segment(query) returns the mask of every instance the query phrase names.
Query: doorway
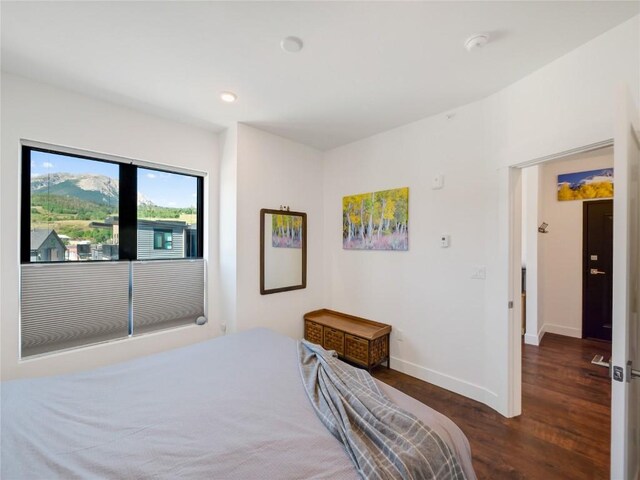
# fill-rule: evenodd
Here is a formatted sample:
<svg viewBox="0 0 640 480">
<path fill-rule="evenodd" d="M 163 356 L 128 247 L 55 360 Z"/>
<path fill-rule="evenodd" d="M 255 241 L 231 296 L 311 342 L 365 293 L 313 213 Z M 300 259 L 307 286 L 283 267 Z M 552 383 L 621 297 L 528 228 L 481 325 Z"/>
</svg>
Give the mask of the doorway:
<svg viewBox="0 0 640 480">
<path fill-rule="evenodd" d="M 512 389 L 512 404 L 518 407 L 511 412 L 524 415 L 524 421 L 533 421 L 539 406 L 545 405 L 563 419 L 563 427 L 568 435 L 582 438 L 602 454 L 598 461 L 603 472 L 609 469 L 610 381 L 605 370 L 590 363 L 596 354 L 607 360 L 611 354 L 611 344 L 592 339 L 599 338 L 590 331 L 585 336 L 583 313 L 593 308 L 588 302 L 596 303 L 596 294 L 592 292 L 589 300 L 585 298 L 585 267 L 602 271 L 612 248 L 597 246 L 591 241 L 590 248 L 585 245 L 585 216 L 597 216 L 597 205 L 613 205 L 612 199 L 597 198 L 588 187 L 572 196 L 567 195 L 566 187 L 561 191 L 563 180 L 578 184 L 572 177 L 578 173 L 583 185 L 596 181 L 601 175 L 586 173 L 613 168 L 612 142 L 608 141 L 576 151 L 556 155 L 510 168 L 510 298 L 517 301 L 521 282 L 526 285 L 526 304 L 521 305 L 526 311 L 526 330 L 524 338 L 512 351 L 511 376 L 515 385 L 521 380 L 521 392 Z M 597 398 L 599 415 L 587 429 L 583 421 L 574 416 L 570 406 L 571 402 Z M 609 311 L 608 320 L 602 314 L 599 321 L 602 329 L 611 324 L 611 293 L 607 298 L 599 298 L 598 307 L 601 312 Z M 513 326 L 520 326 L 518 305 L 516 301 L 511 314 Z M 606 284 L 611 275 L 601 275 L 594 272 L 595 281 Z M 549 381 L 549 395 L 538 385 L 538 381 Z M 607 210 L 599 213 L 601 230 L 607 218 Z M 520 279 L 521 266 L 526 268 L 526 279 Z M 598 259 L 592 261 L 588 250 L 593 250 Z M 598 224 L 594 218 L 589 222 L 594 231 Z M 532 199 L 526 195 L 532 188 L 536 192 Z M 545 365 L 543 373 L 536 365 L 536 361 Z M 609 158 L 606 164 L 599 163 L 604 155 Z M 613 211 L 609 211 L 609 221 L 612 228 Z M 565 396 L 557 403 L 559 390 Z M 576 388 L 569 392 L 568 383 Z M 547 268 L 538 268 L 543 263 Z"/>
<path fill-rule="evenodd" d="M 587 201 L 583 205 L 583 274 L 583 338 L 598 339 L 611 342 L 612 337 L 613 251 L 613 200 Z"/>
<path fill-rule="evenodd" d="M 611 340 L 612 298 L 613 184 L 613 149 L 609 147 L 560 157 L 520 169 L 522 180 L 521 265 L 526 272 L 525 286 L 526 304 L 521 305 L 525 313 L 525 330 L 524 343 L 538 346 L 546 333 L 554 334 L 581 339 L 585 338 Z"/>
</svg>

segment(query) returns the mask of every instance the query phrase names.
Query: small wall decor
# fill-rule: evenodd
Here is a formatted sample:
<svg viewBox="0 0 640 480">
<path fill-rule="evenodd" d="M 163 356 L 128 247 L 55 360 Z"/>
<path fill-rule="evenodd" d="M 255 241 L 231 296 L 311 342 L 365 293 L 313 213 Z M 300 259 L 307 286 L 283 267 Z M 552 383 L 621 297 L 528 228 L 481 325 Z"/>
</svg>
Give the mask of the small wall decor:
<svg viewBox="0 0 640 480">
<path fill-rule="evenodd" d="M 302 218 L 301 216 L 294 215 L 288 214 L 275 214 L 271 215 L 272 219 L 272 247 L 277 248 L 301 248 L 303 235 Z M 289 212 L 288 206 L 286 211 Z"/>
<path fill-rule="evenodd" d="M 605 169 L 593 170 L 573 173 L 558 175 L 558 181 L 557 185 L 558 193 L 558 201 L 576 200 L 580 200 L 602 198 L 612 198 L 614 189 L 614 168 L 607 168 Z"/>
<path fill-rule="evenodd" d="M 408 250 L 408 197 L 409 191 L 408 187 L 354 195 L 343 197 L 343 248 L 357 250 Z"/>
</svg>

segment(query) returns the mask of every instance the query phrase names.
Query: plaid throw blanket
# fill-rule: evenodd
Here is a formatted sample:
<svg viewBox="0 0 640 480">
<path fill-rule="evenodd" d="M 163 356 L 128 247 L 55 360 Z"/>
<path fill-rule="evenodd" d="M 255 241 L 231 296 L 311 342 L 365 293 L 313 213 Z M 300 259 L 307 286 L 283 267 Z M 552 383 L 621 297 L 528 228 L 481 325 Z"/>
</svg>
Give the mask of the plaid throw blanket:
<svg viewBox="0 0 640 480">
<path fill-rule="evenodd" d="M 447 444 L 431 429 L 413 415 L 401 409 L 385 397 L 367 371 L 353 367 L 338 360 L 335 351 L 327 351 L 315 344 L 303 340 L 298 343 L 300 367 L 304 387 L 319 418 L 336 438 L 341 441 L 360 476 L 366 480 L 409 479 L 465 480 L 465 476 L 456 458 Z"/>
</svg>

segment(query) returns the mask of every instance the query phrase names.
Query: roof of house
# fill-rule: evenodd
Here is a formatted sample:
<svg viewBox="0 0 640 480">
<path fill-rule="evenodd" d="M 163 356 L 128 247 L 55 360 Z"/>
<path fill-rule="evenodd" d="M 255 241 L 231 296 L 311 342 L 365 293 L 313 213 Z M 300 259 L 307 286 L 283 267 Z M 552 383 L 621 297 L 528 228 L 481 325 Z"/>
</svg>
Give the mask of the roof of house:
<svg viewBox="0 0 640 480">
<path fill-rule="evenodd" d="M 181 220 L 163 219 L 156 220 L 144 219 L 138 219 L 138 226 L 151 227 L 182 228 L 188 228 L 187 222 Z M 104 223 L 102 222 L 91 222 L 89 227 L 96 228 L 108 228 L 114 225 L 119 225 L 119 215 L 113 215 L 106 218 Z"/>
<path fill-rule="evenodd" d="M 138 219 L 138 226 L 151 227 L 181 228 L 183 229 L 187 227 L 187 223 L 185 221 L 173 220 L 154 220 Z"/>
<path fill-rule="evenodd" d="M 38 250 L 49 236 L 53 234 L 61 245 L 63 244 L 54 229 L 33 229 L 32 231 L 31 229 L 30 246 L 31 250 Z"/>
</svg>

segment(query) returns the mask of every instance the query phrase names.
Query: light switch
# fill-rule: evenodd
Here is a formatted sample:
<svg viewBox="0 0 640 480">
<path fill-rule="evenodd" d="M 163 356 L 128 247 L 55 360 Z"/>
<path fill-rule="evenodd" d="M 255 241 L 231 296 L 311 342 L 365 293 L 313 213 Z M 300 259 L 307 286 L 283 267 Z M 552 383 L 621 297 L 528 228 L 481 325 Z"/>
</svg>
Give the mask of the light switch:
<svg viewBox="0 0 640 480">
<path fill-rule="evenodd" d="M 440 238 L 440 246 L 443 248 L 448 248 L 450 245 L 450 235 L 446 234 L 442 234 Z"/>
<path fill-rule="evenodd" d="M 432 189 L 442 189 L 444 185 L 444 175 L 442 174 L 437 174 L 433 176 L 432 181 Z"/>
<path fill-rule="evenodd" d="M 477 279 L 482 280 L 486 279 L 486 267 L 484 266 L 475 266 L 472 272 L 471 278 L 473 279 Z"/>
</svg>

